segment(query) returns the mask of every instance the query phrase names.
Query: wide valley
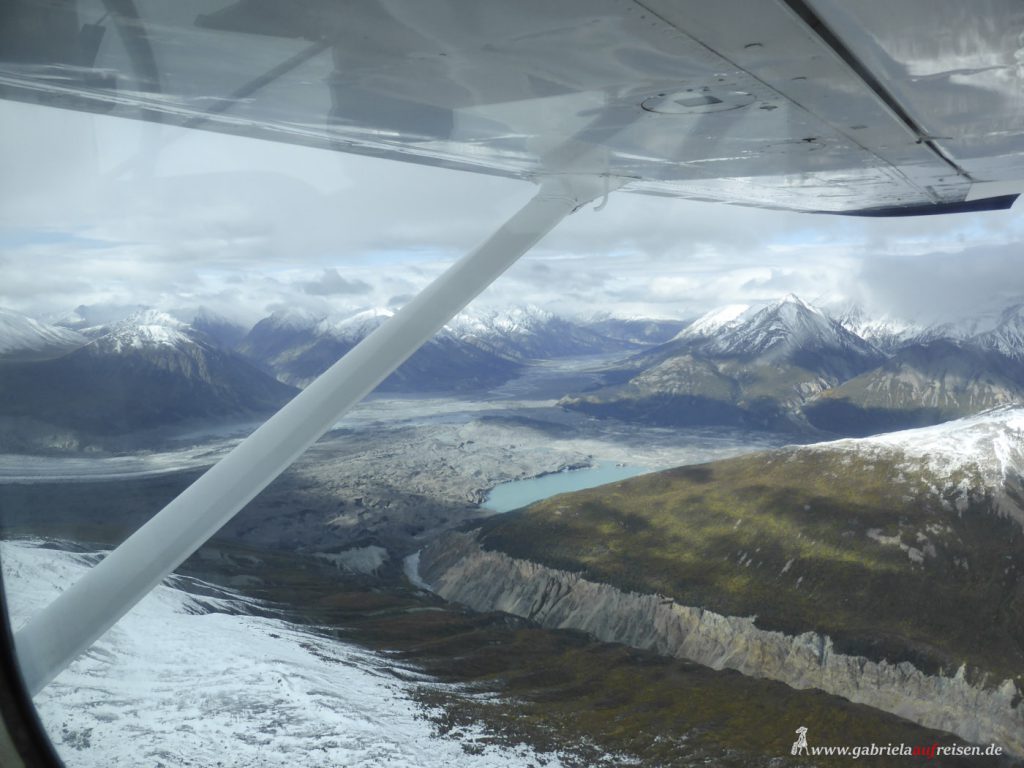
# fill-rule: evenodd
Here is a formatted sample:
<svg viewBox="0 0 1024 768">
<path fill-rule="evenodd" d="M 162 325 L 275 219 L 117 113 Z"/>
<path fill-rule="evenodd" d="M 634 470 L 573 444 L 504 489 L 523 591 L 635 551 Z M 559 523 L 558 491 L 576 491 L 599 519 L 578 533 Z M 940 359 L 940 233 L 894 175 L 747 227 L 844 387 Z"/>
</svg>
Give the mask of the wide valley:
<svg viewBox="0 0 1024 768">
<path fill-rule="evenodd" d="M 597 384 L 607 356 L 534 363 L 518 378 L 496 389 L 460 396 L 376 397 L 358 406 L 102 641 L 42 693 L 36 703 L 60 753 L 70 767 L 126 764 L 139 754 L 162 765 L 218 764 L 221 744 L 233 745 L 225 765 L 591 766 L 634 765 L 778 766 L 798 726 L 809 725 L 819 741 L 873 740 L 929 743 L 941 735 L 880 711 L 834 696 L 594 640 L 578 631 L 552 630 L 504 613 L 475 613 L 425 591 L 415 571 L 416 553 L 441 532 L 548 497 L 652 471 L 766 450 L 794 442 L 794 435 L 720 427 L 668 428 L 597 419 L 558 407 L 559 394 Z M 249 423 L 161 434 L 150 447 L 124 454 L 0 455 L 0 502 L 4 574 L 16 626 L 165 504 L 254 427 Z"/>
</svg>

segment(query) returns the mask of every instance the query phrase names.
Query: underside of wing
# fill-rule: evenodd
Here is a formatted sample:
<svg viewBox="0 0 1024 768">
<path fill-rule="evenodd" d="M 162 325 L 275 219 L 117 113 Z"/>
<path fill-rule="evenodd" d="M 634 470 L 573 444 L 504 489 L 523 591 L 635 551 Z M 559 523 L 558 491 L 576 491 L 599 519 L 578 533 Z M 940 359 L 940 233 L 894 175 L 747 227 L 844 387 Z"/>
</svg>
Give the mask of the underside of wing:
<svg viewBox="0 0 1024 768">
<path fill-rule="evenodd" d="M 711 4 L 694 0 L 415 0 L 235 0 L 13 0 L 0 11 L 0 97 L 518 178 L 579 174 L 613 177 L 629 191 L 794 210 L 875 215 L 902 215 L 1009 207 L 1024 176 L 1024 6 L 1014 0 L 906 0 L 896 5 L 878 0 L 723 0 Z"/>
</svg>

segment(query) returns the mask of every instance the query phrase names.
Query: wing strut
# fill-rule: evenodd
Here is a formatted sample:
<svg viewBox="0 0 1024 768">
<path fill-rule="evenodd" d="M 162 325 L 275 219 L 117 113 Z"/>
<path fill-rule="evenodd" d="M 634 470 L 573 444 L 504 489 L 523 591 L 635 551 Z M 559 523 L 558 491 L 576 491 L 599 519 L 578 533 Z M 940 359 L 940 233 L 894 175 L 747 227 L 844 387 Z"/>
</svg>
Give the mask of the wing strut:
<svg viewBox="0 0 1024 768">
<path fill-rule="evenodd" d="M 465 255 L 396 314 L 361 342 L 106 557 L 32 619 L 15 636 L 17 654 L 27 689 L 34 695 L 82 653 L 294 461 L 329 428 L 566 216 L 606 191 L 605 180 L 592 176 L 558 176 L 545 179 L 536 195 L 479 247 Z"/>
</svg>

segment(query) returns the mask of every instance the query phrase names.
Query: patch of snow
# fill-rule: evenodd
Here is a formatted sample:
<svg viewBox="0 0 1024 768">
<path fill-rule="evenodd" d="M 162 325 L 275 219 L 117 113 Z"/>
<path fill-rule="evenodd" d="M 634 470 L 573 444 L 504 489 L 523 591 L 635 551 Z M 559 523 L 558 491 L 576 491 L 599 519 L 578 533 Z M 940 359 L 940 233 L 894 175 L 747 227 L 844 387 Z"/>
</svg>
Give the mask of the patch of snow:
<svg viewBox="0 0 1024 768">
<path fill-rule="evenodd" d="M 159 586 L 97 643 L 34 699 L 44 724 L 68 768 L 151 765 L 287 768 L 300 765 L 312 768 L 392 766 L 396 768 L 515 768 L 530 764 L 562 765 L 556 754 L 538 755 L 525 746 L 498 747 L 481 742 L 482 731 L 470 725 L 459 729 L 457 738 L 435 736 L 423 710 L 410 698 L 415 685 L 439 685 L 407 669 L 401 680 L 391 673 L 395 663 L 376 654 L 317 635 L 282 620 L 249 615 L 253 601 L 206 584 L 224 598 L 194 597 L 174 586 L 180 579 Z M 15 628 L 83 574 L 91 558 L 39 546 L 39 542 L 0 542 L 4 574 Z"/>
<path fill-rule="evenodd" d="M 371 575 L 376 573 L 379 569 L 389 558 L 388 551 L 383 547 L 375 545 L 349 549 L 336 553 L 316 553 L 317 558 L 333 563 L 337 568 L 354 573 Z"/>
<path fill-rule="evenodd" d="M 873 528 L 867 531 L 866 535 L 869 538 L 884 546 L 900 546 L 901 540 L 899 535 L 891 536 L 886 536 L 882 534 L 881 529 Z"/>
<path fill-rule="evenodd" d="M 426 591 L 433 592 L 432 588 L 421 577 L 419 572 L 420 550 L 417 551 L 403 559 L 403 571 L 406 577 L 412 585 Z"/>
<path fill-rule="evenodd" d="M 922 550 L 905 544 L 902 541 L 900 535 L 890 536 L 886 536 L 881 533 L 881 529 L 873 528 L 868 530 L 866 535 L 873 540 L 884 546 L 895 546 L 905 553 L 911 561 L 918 564 L 922 564 L 926 554 L 933 557 L 937 555 L 935 548 L 931 543 L 927 543 Z M 921 541 L 921 535 L 919 532 L 917 540 Z"/>
</svg>

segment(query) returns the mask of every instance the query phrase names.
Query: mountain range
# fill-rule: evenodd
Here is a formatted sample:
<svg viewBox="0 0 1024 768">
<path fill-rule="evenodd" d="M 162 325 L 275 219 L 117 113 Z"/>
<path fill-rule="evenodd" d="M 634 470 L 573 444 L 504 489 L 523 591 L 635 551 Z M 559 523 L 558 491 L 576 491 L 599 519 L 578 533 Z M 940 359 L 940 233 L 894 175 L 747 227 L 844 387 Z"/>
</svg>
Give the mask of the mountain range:
<svg viewBox="0 0 1024 768">
<path fill-rule="evenodd" d="M 578 322 L 570 321 L 531 306 L 500 313 L 460 313 L 380 385 L 383 391 L 421 392 L 428 391 L 462 391 L 497 385 L 515 376 L 525 361 L 637 350 L 646 344 L 631 337 L 643 333 L 628 334 L 628 326 L 608 327 L 618 334 L 608 335 Z M 238 344 L 238 351 L 284 382 L 304 387 L 393 314 L 391 309 L 371 309 L 348 317 L 327 317 L 294 311 L 275 314 L 258 322 Z"/>
<path fill-rule="evenodd" d="M 395 313 L 389 310 L 375 308 L 350 317 L 336 318 L 313 316 L 291 312 L 273 315 L 258 322 L 239 344 L 238 351 L 280 380 L 301 387 L 308 384 Z M 518 361 L 500 355 L 487 348 L 466 342 L 447 328 L 430 340 L 381 384 L 382 391 L 468 390 L 501 383 L 514 376 L 519 368 Z"/>
<path fill-rule="evenodd" d="M 602 370 L 603 386 L 565 395 L 561 407 L 593 415 L 664 425 L 731 425 L 752 428 L 862 435 L 941 422 L 1004 404 L 1024 401 L 1024 303 L 961 322 L 927 326 L 871 316 L 855 306 L 833 314 L 791 295 L 767 304 L 724 306 L 689 322 L 600 316 L 585 320 L 564 318 L 530 306 L 503 312 L 465 312 L 456 317 L 383 383 L 383 391 L 412 393 L 472 391 L 491 388 L 513 378 L 531 361 L 587 355 L 610 356 Z M 6 434 L 52 430 L 115 435 L 198 418 L 229 417 L 271 410 L 306 385 L 392 315 L 392 309 L 373 309 L 347 316 L 325 316 L 293 310 L 272 314 L 248 329 L 206 308 L 170 313 L 124 306 L 79 307 L 51 325 L 8 310 L 0 310 L 0 393 Z"/>
<path fill-rule="evenodd" d="M 597 390 L 566 396 L 562 407 L 592 414 L 668 425 L 725 424 L 756 428 L 811 430 L 860 435 L 938 423 L 1000 405 L 1024 401 L 1024 305 L 1014 304 L 993 318 L 925 327 L 884 319 L 871 320 L 859 309 L 834 316 L 791 295 L 761 307 L 733 305 L 714 310 L 692 322 L 671 340 L 636 354 L 618 365 L 614 372 L 620 382 Z"/>
<path fill-rule="evenodd" d="M 111 436 L 186 422 L 191 419 L 226 420 L 272 411 L 285 403 L 297 391 L 266 374 L 238 354 L 224 349 L 199 331 L 165 313 L 144 309 L 94 334 L 94 338 L 37 322 L 32 328 L 36 335 L 18 337 L 19 350 L 38 349 L 52 337 L 75 345 L 48 359 L 30 359 L 18 352 L 0 364 L 0 433 L 6 450 L 76 444 L 85 435 Z M 12 344 L 12 336 L 3 336 L 4 343 Z"/>
<path fill-rule="evenodd" d="M 395 313 L 381 308 L 339 317 L 291 311 L 271 315 L 248 329 L 206 308 L 170 313 L 124 306 L 80 306 L 51 325 L 6 309 L 0 312 L 0 415 L 2 442 L 10 449 L 63 445 L 73 447 L 85 435 L 120 435 L 199 419 L 233 419 L 278 408 Z M 671 336 L 684 324 L 673 321 L 617 321 L 603 317 L 600 332 L 584 323 L 568 320 L 529 306 L 502 313 L 461 313 L 383 382 L 382 390 L 411 393 L 468 391 L 496 386 L 516 376 L 527 361 L 571 356 L 633 352 L 651 344 L 639 339 Z"/>
</svg>

